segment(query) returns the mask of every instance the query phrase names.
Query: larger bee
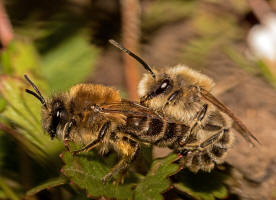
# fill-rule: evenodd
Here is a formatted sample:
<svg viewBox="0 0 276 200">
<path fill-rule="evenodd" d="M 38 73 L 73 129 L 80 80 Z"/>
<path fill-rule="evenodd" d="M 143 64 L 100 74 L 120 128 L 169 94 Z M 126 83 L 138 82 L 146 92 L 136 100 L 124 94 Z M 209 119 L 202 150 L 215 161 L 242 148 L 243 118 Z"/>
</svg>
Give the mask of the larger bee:
<svg viewBox="0 0 276 200">
<path fill-rule="evenodd" d="M 121 173 L 125 172 L 139 150 L 141 144 L 155 144 L 159 146 L 169 146 L 172 148 L 178 148 L 178 142 L 189 138 L 188 131 L 190 128 L 183 124 L 170 123 L 163 117 L 148 108 L 121 98 L 118 91 L 114 89 L 100 85 L 86 84 L 79 84 L 73 87 L 67 92 L 55 95 L 49 98 L 45 99 L 40 92 L 34 83 L 25 75 L 25 78 L 35 91 L 26 89 L 26 92 L 34 96 L 41 102 L 42 106 L 41 110 L 42 114 L 42 126 L 44 130 L 48 132 L 51 138 L 57 137 L 65 141 L 72 141 L 83 145 L 84 147 L 71 153 L 76 154 L 97 148 L 102 154 L 111 148 L 120 154 L 122 158 L 111 170 L 111 171 L 102 178 L 103 183 L 107 181 L 116 173 Z"/>
<path fill-rule="evenodd" d="M 165 68 L 160 70 L 153 69 L 139 57 L 113 40 L 110 40 L 110 43 L 139 61 L 149 73 L 144 75 L 138 86 L 138 91 L 140 98 L 140 103 L 145 106 L 150 108 L 162 114 L 171 120 L 185 124 L 190 127 L 186 138 L 182 138 L 174 147 L 179 153 L 183 155 L 183 164 L 191 170 L 195 172 L 199 170 L 209 171 L 213 168 L 215 164 L 223 162 L 226 154 L 233 141 L 233 135 L 231 128 L 236 130 L 249 142 L 253 144 L 252 139 L 258 141 L 246 127 L 229 109 L 213 96 L 210 92 L 214 84 L 213 80 L 205 75 L 191 69 L 183 65 Z"/>
</svg>

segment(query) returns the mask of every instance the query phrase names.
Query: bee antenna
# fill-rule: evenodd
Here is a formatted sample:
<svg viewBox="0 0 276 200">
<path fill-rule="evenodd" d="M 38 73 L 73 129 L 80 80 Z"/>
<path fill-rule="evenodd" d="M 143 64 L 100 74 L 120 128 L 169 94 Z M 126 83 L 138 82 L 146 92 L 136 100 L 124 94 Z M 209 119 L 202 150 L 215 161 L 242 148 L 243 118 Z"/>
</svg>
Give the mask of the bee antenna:
<svg viewBox="0 0 276 200">
<path fill-rule="evenodd" d="M 36 86 L 29 78 L 25 73 L 24 77 L 33 88 L 36 92 L 36 93 L 28 89 L 25 89 L 25 93 L 26 92 L 34 96 L 38 99 L 39 99 L 42 104 L 45 108 L 47 108 L 45 99 L 44 98 L 41 94 L 37 87 Z"/>
<path fill-rule="evenodd" d="M 134 53 L 120 45 L 119 43 L 114 40 L 110 39 L 109 42 L 113 45 L 118 48 L 122 51 L 128 54 L 135 59 L 141 64 L 143 65 L 146 70 L 150 72 L 153 78 L 155 78 L 156 77 L 149 65 L 141 58 L 138 56 L 134 54 Z"/>
</svg>

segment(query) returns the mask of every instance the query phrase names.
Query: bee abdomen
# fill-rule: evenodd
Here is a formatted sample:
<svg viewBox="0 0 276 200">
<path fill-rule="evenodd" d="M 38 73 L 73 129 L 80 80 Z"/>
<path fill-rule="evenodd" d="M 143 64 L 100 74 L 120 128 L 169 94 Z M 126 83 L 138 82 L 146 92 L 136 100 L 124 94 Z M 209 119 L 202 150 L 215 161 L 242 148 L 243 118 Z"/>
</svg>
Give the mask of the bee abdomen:
<svg viewBox="0 0 276 200">
<path fill-rule="evenodd" d="M 170 123 L 166 123 L 166 129 L 165 129 L 163 137 L 156 141 L 155 144 L 161 146 L 172 146 L 184 137 L 186 137 L 189 130 L 189 127 L 183 124 Z"/>
<path fill-rule="evenodd" d="M 146 134 L 149 135 L 153 136 L 157 135 L 162 134 L 164 125 L 164 122 L 160 119 L 153 119 L 151 120 L 150 121 L 149 126 Z"/>
<path fill-rule="evenodd" d="M 223 162 L 223 159 L 226 154 L 227 150 L 226 148 L 222 148 L 220 147 L 214 146 L 214 149 L 212 149 L 209 151 L 206 150 L 202 151 L 198 150 L 192 151 L 187 150 L 184 154 L 182 150 L 182 153 L 181 153 L 183 156 L 182 161 L 183 165 L 189 169 L 190 171 L 197 172 L 200 170 L 209 172 L 214 168 L 215 164 L 219 164 L 219 163 Z"/>
<path fill-rule="evenodd" d="M 142 117 L 138 117 L 130 116 L 132 117 L 127 117 L 126 124 L 126 126 L 125 124 L 127 130 L 131 132 L 141 132 L 143 131 L 145 126 L 147 126 L 148 118 L 146 116 Z"/>
<path fill-rule="evenodd" d="M 153 143 L 162 138 L 164 134 L 164 130 L 166 129 L 166 124 L 164 120 L 160 118 L 153 118 L 149 116 L 140 117 L 132 116 L 127 118 L 126 123 L 123 128 L 125 133 L 131 134 L 130 135 L 134 138 L 140 140 L 144 142 L 148 142 Z"/>
<path fill-rule="evenodd" d="M 215 164 L 219 164 L 223 162 L 230 146 L 231 146 L 233 139 L 233 137 L 229 129 L 223 129 L 221 133 L 222 133 L 220 137 L 216 140 L 213 140 L 217 134 L 214 135 L 214 137 L 210 137 L 210 141 L 209 139 L 201 144 L 202 149 L 192 149 L 194 150 L 186 149 L 182 149 L 179 153 L 184 156 L 183 157 L 182 161 L 184 166 L 185 166 L 191 170 L 191 171 L 196 172 L 200 170 L 206 171 L 210 171 L 214 168 Z M 209 143 L 209 145 L 206 144 Z"/>
<path fill-rule="evenodd" d="M 233 142 L 233 133 L 232 135 L 229 129 L 224 129 L 223 132 L 223 134 L 219 140 L 219 143 L 224 146 L 231 146 Z"/>
</svg>

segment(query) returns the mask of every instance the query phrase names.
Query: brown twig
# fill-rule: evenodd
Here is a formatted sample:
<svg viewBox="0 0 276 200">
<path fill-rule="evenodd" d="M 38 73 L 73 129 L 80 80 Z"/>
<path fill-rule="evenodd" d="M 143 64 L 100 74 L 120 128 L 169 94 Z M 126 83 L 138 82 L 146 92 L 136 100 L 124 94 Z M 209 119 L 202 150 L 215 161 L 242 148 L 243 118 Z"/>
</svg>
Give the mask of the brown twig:
<svg viewBox="0 0 276 200">
<path fill-rule="evenodd" d="M 121 0 L 122 18 L 122 40 L 123 46 L 127 48 L 136 53 L 137 53 L 138 46 L 140 33 L 140 4 L 138 0 Z M 125 73 L 127 89 L 128 90 L 129 98 L 133 100 L 137 100 L 138 98 L 137 91 L 137 87 L 140 76 L 138 65 L 137 61 L 125 54 L 123 58 L 124 58 Z"/>
<path fill-rule="evenodd" d="M 2 0 L 0 0 L 0 39 L 2 47 L 5 48 L 10 42 L 13 38 L 14 36 L 12 28 L 12 26 L 9 19 L 4 6 Z"/>
</svg>

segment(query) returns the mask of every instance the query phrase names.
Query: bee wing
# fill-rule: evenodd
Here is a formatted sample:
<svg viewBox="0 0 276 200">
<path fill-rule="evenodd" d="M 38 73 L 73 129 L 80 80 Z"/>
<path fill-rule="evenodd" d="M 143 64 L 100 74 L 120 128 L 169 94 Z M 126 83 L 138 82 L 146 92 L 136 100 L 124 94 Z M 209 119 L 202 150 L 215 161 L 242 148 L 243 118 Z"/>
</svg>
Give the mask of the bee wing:
<svg viewBox="0 0 276 200">
<path fill-rule="evenodd" d="M 248 129 L 232 112 L 229 108 L 228 108 L 222 103 L 217 99 L 210 93 L 204 89 L 202 88 L 200 88 L 200 92 L 203 98 L 205 99 L 214 105 L 221 111 L 223 112 L 233 119 L 233 128 L 239 132 L 248 142 L 254 145 L 254 144 L 252 141 L 252 139 L 256 141 L 257 143 L 261 143 L 258 140 Z"/>
<path fill-rule="evenodd" d="M 126 100 L 122 100 L 122 101 L 108 104 L 104 104 L 100 106 L 103 111 L 103 112 L 118 113 L 124 114 L 126 116 L 140 117 L 151 116 L 151 118 L 162 118 L 161 116 L 152 110 L 139 104 L 138 103 Z"/>
</svg>

